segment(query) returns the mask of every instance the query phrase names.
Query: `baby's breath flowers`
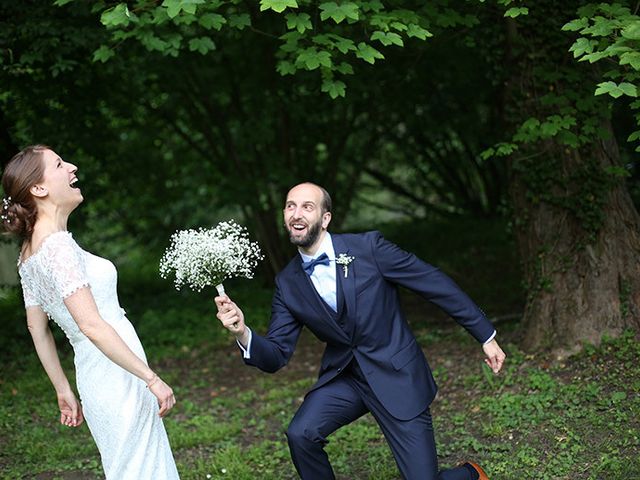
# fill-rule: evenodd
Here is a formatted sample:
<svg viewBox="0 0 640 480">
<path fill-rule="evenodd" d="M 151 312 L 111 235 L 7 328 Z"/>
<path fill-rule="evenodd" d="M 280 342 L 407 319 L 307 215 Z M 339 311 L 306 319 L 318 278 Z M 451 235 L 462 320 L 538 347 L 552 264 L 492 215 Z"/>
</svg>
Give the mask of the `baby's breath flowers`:
<svg viewBox="0 0 640 480">
<path fill-rule="evenodd" d="M 166 250 L 160 262 L 160 276 L 167 279 L 171 272 L 175 274 L 174 284 L 178 290 L 186 284 L 194 290 L 200 292 L 205 286 L 215 286 L 220 296 L 224 294 L 223 281 L 235 277 L 253 278 L 254 270 L 258 262 L 264 258 L 257 243 L 249 241 L 248 232 L 244 227 L 231 220 L 225 222 L 221 222 L 213 228 L 207 229 L 202 228 L 177 231 L 171 236 L 170 245 Z"/>
</svg>

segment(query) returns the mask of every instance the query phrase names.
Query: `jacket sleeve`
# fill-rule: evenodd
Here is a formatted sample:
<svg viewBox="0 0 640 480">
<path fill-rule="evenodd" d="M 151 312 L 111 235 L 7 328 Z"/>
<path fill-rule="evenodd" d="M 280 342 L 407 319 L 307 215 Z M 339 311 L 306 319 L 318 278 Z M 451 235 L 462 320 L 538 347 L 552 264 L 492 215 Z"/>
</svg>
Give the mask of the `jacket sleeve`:
<svg viewBox="0 0 640 480">
<path fill-rule="evenodd" d="M 270 325 L 267 334 L 263 336 L 257 335 L 254 331 L 252 334 L 250 358 L 245 358 L 245 363 L 256 367 L 266 372 L 273 373 L 287 364 L 293 353 L 303 325 L 292 316 L 285 303 L 279 286 L 276 279 L 276 289 L 273 299 Z"/>
<path fill-rule="evenodd" d="M 482 311 L 471 299 L 452 279 L 435 267 L 421 260 L 413 254 L 403 250 L 396 245 L 384 239 L 380 232 L 371 232 L 371 247 L 373 256 L 380 272 L 386 280 L 414 291 L 427 300 L 435 304 L 457 321 L 461 325 L 478 341 L 483 343 L 491 337 L 495 331 L 494 327 Z"/>
</svg>

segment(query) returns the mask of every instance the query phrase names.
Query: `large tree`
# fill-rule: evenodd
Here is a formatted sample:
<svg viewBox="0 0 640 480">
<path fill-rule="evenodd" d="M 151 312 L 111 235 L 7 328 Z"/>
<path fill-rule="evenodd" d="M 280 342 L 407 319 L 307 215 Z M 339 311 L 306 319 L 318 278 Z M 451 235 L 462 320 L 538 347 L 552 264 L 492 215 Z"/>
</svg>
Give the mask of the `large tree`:
<svg viewBox="0 0 640 480">
<path fill-rule="evenodd" d="M 119 87 L 132 93 L 101 104 L 101 110 L 113 119 L 109 132 L 126 131 L 138 148 L 149 146 L 159 167 L 150 173 L 167 189 L 165 203 L 170 224 L 198 200 L 212 206 L 235 201 L 259 232 L 275 271 L 285 258 L 277 213 L 285 185 L 304 177 L 327 185 L 339 200 L 338 225 L 362 179 L 372 179 L 416 202 L 439 194 L 435 205 L 449 204 L 448 211 L 492 212 L 500 202 L 505 159 L 510 167 L 509 187 L 514 227 L 520 245 L 529 295 L 525 315 L 528 346 L 553 345 L 569 346 L 629 327 L 639 328 L 638 217 L 627 192 L 611 126 L 609 100 L 593 96 L 600 72 L 577 63 L 567 51 L 574 38 L 560 28 L 574 16 L 579 3 L 538 2 L 529 6 L 510 6 L 511 0 L 460 3 L 443 0 L 424 3 L 357 1 L 315 3 L 304 0 L 262 0 L 259 4 L 234 0 L 168 0 L 158 2 L 95 3 L 95 9 L 111 37 L 92 56 L 114 75 L 123 75 Z M 477 57 L 457 57 L 466 69 L 451 63 L 452 76 L 467 76 L 470 95 L 456 95 L 446 89 L 455 83 L 431 74 L 434 47 L 452 55 L 454 43 Z M 61 12 L 77 12 L 79 1 L 57 0 Z M 438 112 L 433 103 L 440 97 L 451 110 L 450 118 Z M 131 167 L 147 171 L 154 162 L 137 160 Z M 178 193 L 190 185 L 187 204 L 183 206 Z M 451 157 L 466 158 L 455 169 Z M 616 89 L 633 93 L 627 85 L 615 84 Z M 115 149 L 125 156 L 130 143 Z M 466 106 L 482 114 L 473 116 L 464 110 Z M 472 131 L 483 121 L 493 125 Z"/>
<path fill-rule="evenodd" d="M 629 327 L 640 329 L 640 219 L 625 185 L 626 172 L 621 163 L 618 146 L 612 127 L 609 100 L 593 96 L 602 73 L 587 63 L 578 64 L 569 51 L 574 39 L 562 32 L 562 27 L 574 17 L 580 2 L 537 1 L 528 14 L 517 21 L 506 21 L 504 60 L 510 71 L 506 90 L 507 120 L 519 129 L 513 138 L 519 147 L 510 157 L 511 175 L 510 190 L 515 219 L 515 230 L 523 261 L 528 297 L 524 320 L 526 346 L 571 345 L 581 341 L 597 342 L 603 334 L 616 334 Z"/>
</svg>

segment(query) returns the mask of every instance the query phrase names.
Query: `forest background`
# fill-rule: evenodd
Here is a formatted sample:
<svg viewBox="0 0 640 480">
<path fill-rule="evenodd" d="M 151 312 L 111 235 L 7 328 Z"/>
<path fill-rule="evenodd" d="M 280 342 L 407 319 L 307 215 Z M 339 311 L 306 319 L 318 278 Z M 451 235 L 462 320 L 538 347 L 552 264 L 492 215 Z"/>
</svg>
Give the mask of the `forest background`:
<svg viewBox="0 0 640 480">
<path fill-rule="evenodd" d="M 123 302 L 150 353 L 163 363 L 185 403 L 168 423 L 183 476 L 197 479 L 234 470 L 235 479 L 258 469 L 278 479 L 293 475 L 280 430 L 314 375 L 316 344 L 305 340 L 301 363 L 277 379 L 250 376 L 246 383 L 229 381 L 240 366 L 227 336 L 216 327 L 208 296 L 175 291 L 157 276 L 158 261 L 173 231 L 233 218 L 246 225 L 267 255 L 255 280 L 231 283 L 260 328 L 267 328 L 271 279 L 294 253 L 281 226 L 281 207 L 288 187 L 307 179 L 327 187 L 334 199 L 332 231 L 377 230 L 452 275 L 492 317 L 507 342 L 511 365 L 501 380 L 492 380 L 476 365 L 458 366 L 473 350 L 450 323 L 406 293 L 409 319 L 452 398 L 440 399 L 443 463 L 455 462 L 459 451 L 491 460 L 496 478 L 522 478 L 532 468 L 539 478 L 631 478 L 639 464 L 628 453 L 640 445 L 637 420 L 640 386 L 637 363 L 640 325 L 640 197 L 638 72 L 640 68 L 640 19 L 636 2 L 592 3 L 573 1 L 370 1 L 316 2 L 301 0 L 178 0 L 118 2 L 58 0 L 54 2 L 1 0 L 0 7 L 0 158 L 4 164 L 23 145 L 45 142 L 78 167 L 85 202 L 72 217 L 70 228 L 82 246 L 114 261 L 120 270 Z M 57 438 L 51 419 L 51 392 L 29 343 L 14 270 L 17 244 L 2 245 L 2 409 L 0 465 L 10 478 L 97 474 L 96 453 L 86 436 Z M 345 478 L 394 478 L 393 462 L 374 425 L 365 420 L 346 432 L 355 451 L 334 450 Z M 235 397 L 251 408 L 235 413 L 226 410 Z M 241 412 L 263 436 L 246 433 Z M 475 384 L 477 400 L 463 394 Z M 70 353 L 59 340 L 68 365 Z M 42 445 L 56 445 L 44 456 Z M 571 401 L 559 400 L 569 389 Z"/>
</svg>

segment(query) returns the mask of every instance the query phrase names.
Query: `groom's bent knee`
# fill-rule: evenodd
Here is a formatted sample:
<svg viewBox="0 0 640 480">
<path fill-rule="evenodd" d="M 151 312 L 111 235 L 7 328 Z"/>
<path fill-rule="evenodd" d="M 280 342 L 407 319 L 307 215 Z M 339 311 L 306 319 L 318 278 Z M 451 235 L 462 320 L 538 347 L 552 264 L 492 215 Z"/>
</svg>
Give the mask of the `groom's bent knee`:
<svg viewBox="0 0 640 480">
<path fill-rule="evenodd" d="M 310 425 L 305 422 L 301 422 L 294 419 L 287 429 L 286 434 L 290 448 L 303 447 L 306 445 L 315 444 L 323 446 L 328 443 L 325 437 L 322 436 L 318 430 L 318 428 Z"/>
</svg>

